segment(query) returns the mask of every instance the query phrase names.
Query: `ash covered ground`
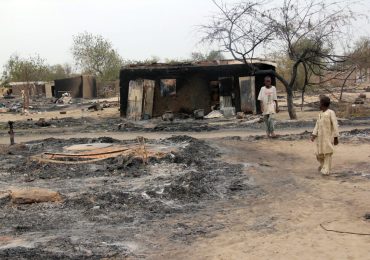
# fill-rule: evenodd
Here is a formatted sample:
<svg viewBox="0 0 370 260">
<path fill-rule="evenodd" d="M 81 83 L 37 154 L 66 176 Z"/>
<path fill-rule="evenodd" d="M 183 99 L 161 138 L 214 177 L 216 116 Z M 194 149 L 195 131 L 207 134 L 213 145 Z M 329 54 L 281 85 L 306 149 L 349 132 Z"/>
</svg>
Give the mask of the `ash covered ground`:
<svg viewBox="0 0 370 260">
<path fill-rule="evenodd" d="M 51 189 L 60 193 L 64 202 L 15 205 L 6 197 L 1 199 L 0 223 L 1 227 L 0 242 L 0 259 L 121 259 L 127 257 L 145 257 L 145 250 L 154 250 L 158 245 L 156 238 L 163 234 L 173 240 L 188 241 L 197 236 L 221 229 L 222 225 L 210 224 L 191 227 L 176 221 L 180 217 L 193 217 L 196 212 L 204 209 L 213 202 L 231 200 L 235 197 L 256 197 L 263 194 L 263 190 L 253 184 L 241 165 L 226 163 L 220 160 L 218 151 L 207 143 L 187 136 L 177 136 L 156 141 L 147 140 L 147 144 L 171 146 L 175 149 L 161 158 L 149 158 L 149 163 L 145 166 L 140 158 L 117 157 L 95 163 L 66 165 L 32 161 L 30 156 L 47 151 L 60 152 L 64 146 L 87 143 L 113 143 L 122 145 L 129 144 L 135 141 L 120 141 L 110 138 L 86 139 L 87 138 L 65 140 L 55 139 L 48 139 L 16 146 L 2 151 L 0 166 L 0 187 L 3 192 L 13 187 L 34 187 Z"/>
<path fill-rule="evenodd" d="M 112 118 L 107 117 L 98 119 L 93 117 L 74 118 L 70 117 L 61 118 L 55 118 L 46 120 L 48 124 L 45 126 L 38 125 L 38 120 L 20 120 L 15 122 L 14 126 L 18 135 L 27 135 L 31 132 L 44 131 L 50 130 L 55 133 L 64 132 L 72 129 L 87 133 L 97 131 L 124 132 L 165 132 L 169 133 L 174 132 L 208 132 L 220 130 L 234 129 L 238 128 L 242 129 L 263 130 L 265 126 L 262 119 L 258 122 L 251 123 L 246 119 L 211 119 L 205 120 L 183 119 L 177 119 L 172 122 L 165 122 L 159 119 L 155 119 L 148 121 L 144 121 L 134 122 L 121 118 L 112 117 Z M 306 127 L 313 128 L 315 125 L 315 120 L 295 120 L 297 121 L 287 120 L 283 121 L 279 120 L 276 123 L 277 129 L 286 129 Z M 340 126 L 367 126 L 370 118 L 365 116 L 364 118 L 349 120 L 345 119 L 339 120 Z M 4 122 L 0 124 L 0 135 L 7 135 L 8 124 Z M 253 119 L 259 118 L 255 116 L 252 116 Z"/>
</svg>

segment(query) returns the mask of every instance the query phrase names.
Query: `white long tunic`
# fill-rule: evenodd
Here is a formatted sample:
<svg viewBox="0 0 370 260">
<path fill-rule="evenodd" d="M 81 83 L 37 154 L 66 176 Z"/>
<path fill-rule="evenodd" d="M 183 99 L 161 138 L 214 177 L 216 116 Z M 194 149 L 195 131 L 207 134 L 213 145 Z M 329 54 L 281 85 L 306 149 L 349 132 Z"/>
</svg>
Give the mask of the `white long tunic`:
<svg viewBox="0 0 370 260">
<path fill-rule="evenodd" d="M 333 144 L 334 137 L 339 137 L 339 132 L 337 119 L 334 111 L 328 109 L 324 112 L 320 112 L 316 125 L 313 132 L 313 135 L 317 136 L 316 140 L 317 148 L 317 154 L 329 154 L 333 153 L 334 149 Z"/>
</svg>

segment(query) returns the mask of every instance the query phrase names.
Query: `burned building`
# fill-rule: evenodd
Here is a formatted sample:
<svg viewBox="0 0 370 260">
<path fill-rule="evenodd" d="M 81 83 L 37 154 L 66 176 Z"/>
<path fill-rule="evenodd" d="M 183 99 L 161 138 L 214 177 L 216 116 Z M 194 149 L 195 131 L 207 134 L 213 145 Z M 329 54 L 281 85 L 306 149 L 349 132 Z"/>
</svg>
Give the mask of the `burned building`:
<svg viewBox="0 0 370 260">
<path fill-rule="evenodd" d="M 120 70 L 120 102 L 121 116 L 126 116 L 132 118 L 154 117 L 159 116 L 168 111 L 176 113 L 191 113 L 195 110 L 200 109 L 204 109 L 205 113 L 210 112 L 213 108 L 234 107 L 237 112 L 256 113 L 260 112 L 259 102 L 257 100 L 258 93 L 264 83 L 264 77 L 269 74 L 256 74 L 252 72 L 249 66 L 237 61 L 225 60 L 227 61 L 169 64 L 133 65 L 126 66 Z M 259 69 L 270 72 L 275 70 L 275 64 L 272 62 L 256 60 L 253 65 Z M 272 77 L 274 85 L 276 79 Z"/>
<path fill-rule="evenodd" d="M 61 79 L 53 81 L 55 82 L 53 93 L 55 97 L 59 98 L 65 93 L 69 93 L 72 98 L 97 98 L 97 86 L 95 77 L 87 75 L 77 76 L 77 77 Z"/>
<path fill-rule="evenodd" d="M 27 82 L 11 82 L 7 84 L 9 87 L 10 93 L 15 96 L 20 97 L 24 94 L 21 93 L 28 92 L 28 97 L 38 97 L 45 96 L 45 86 L 46 82 L 40 81 L 31 81 Z"/>
</svg>

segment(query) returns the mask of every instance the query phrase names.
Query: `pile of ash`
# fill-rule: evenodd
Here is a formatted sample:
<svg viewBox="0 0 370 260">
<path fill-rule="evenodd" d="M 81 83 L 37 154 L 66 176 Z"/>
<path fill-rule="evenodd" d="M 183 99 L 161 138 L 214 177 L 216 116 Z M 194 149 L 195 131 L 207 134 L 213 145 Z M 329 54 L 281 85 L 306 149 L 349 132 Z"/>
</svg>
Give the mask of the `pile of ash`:
<svg viewBox="0 0 370 260">
<path fill-rule="evenodd" d="M 135 242 L 143 242 L 136 237 L 140 234 L 152 234 L 155 223 L 165 227 L 168 219 L 191 215 L 217 201 L 225 201 L 246 196 L 259 196 L 264 192 L 258 187 L 251 184 L 248 175 L 243 170 L 243 166 L 225 163 L 221 159 L 218 151 L 206 142 L 186 136 L 175 136 L 164 140 L 146 140 L 147 145 L 173 148 L 170 152 L 159 158 L 150 158 L 146 164 L 139 159 L 128 162 L 129 158 L 116 157 L 90 164 L 64 164 L 42 163 L 30 160 L 30 156 L 47 151 L 59 151 L 69 145 L 92 143 L 110 143 L 122 145 L 132 145 L 135 141 L 121 141 L 109 138 L 85 139 L 87 138 L 65 140 L 51 139 L 28 143 L 1 157 L 0 170 L 0 190 L 6 190 L 10 186 L 22 186 L 46 188 L 59 192 L 63 202 L 53 203 L 39 203 L 23 205 L 13 205 L 10 201 L 4 204 L 0 213 L 0 225 L 6 227 L 0 233 L 4 237 L 9 237 L 9 246 L 0 247 L 0 259 L 37 259 L 41 257 L 47 259 L 98 259 L 114 257 L 137 257 L 136 252 L 130 245 Z M 169 226 L 167 231 L 168 235 L 178 232 Z M 22 242 L 12 244 L 12 237 Z M 5 160 L 12 165 L 4 167 Z"/>
</svg>

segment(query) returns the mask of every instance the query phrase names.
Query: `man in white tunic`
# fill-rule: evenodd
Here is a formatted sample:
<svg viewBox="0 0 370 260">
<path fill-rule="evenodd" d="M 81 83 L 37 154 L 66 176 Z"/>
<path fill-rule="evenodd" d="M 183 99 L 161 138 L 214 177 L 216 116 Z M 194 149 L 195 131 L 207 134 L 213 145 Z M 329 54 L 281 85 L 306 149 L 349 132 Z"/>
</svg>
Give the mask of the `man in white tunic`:
<svg viewBox="0 0 370 260">
<path fill-rule="evenodd" d="M 267 137 L 274 137 L 276 136 L 274 130 L 274 119 L 273 121 L 274 114 L 278 113 L 279 111 L 278 103 L 277 98 L 277 94 L 275 86 L 272 86 L 272 81 L 270 76 L 266 76 L 264 80 L 265 86 L 262 87 L 260 91 L 258 97 L 259 102 L 260 100 L 261 108 L 262 112 L 264 116 L 264 120 L 266 125 L 266 131 Z"/>
<path fill-rule="evenodd" d="M 330 103 L 330 98 L 326 96 L 320 96 L 320 113 L 316 125 L 312 134 L 311 140 L 316 142 L 317 148 L 316 153 L 317 159 L 320 164 L 319 171 L 324 175 L 329 175 L 331 168 L 332 156 L 334 149 L 333 145 L 338 145 L 339 141 L 338 140 L 339 133 L 337 120 L 334 110 L 329 109 Z"/>
</svg>

